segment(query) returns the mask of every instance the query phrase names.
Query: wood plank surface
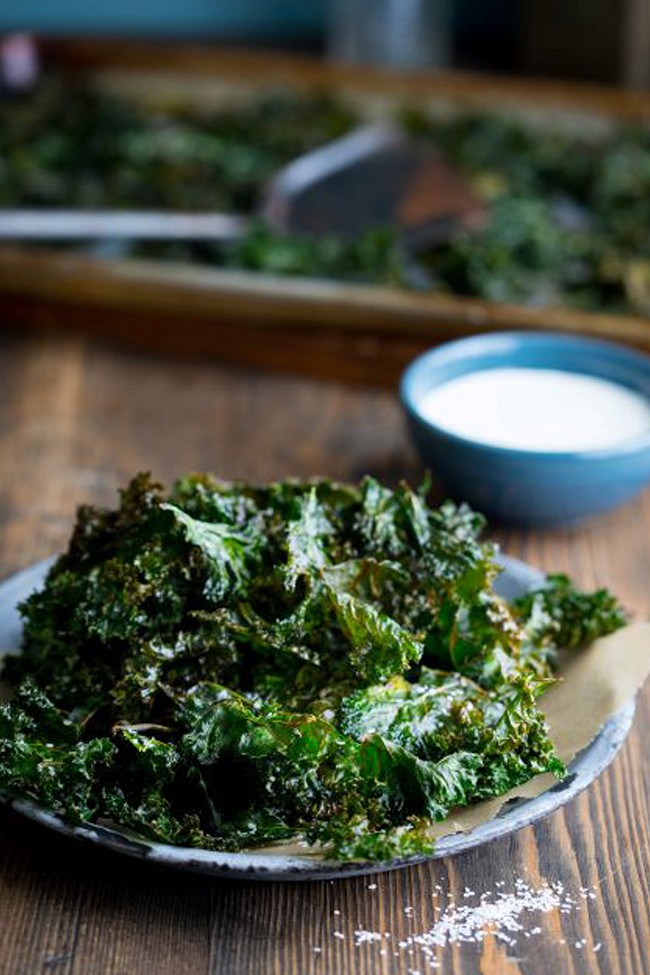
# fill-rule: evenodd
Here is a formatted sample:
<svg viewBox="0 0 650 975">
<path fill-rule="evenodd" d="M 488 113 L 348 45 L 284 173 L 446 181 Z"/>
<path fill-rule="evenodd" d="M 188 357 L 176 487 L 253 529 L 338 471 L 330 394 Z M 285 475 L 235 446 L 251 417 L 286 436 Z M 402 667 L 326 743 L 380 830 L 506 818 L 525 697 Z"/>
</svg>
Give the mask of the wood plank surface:
<svg viewBox="0 0 650 975">
<path fill-rule="evenodd" d="M 463 855 L 383 875 L 333 882 L 280 884 L 219 881 L 173 873 L 75 845 L 5 812 L 0 813 L 0 975 L 353 975 L 411 975 L 438 972 L 460 975 L 584 975 L 643 975 L 650 972 L 650 782 L 647 743 L 650 732 L 650 694 L 641 694 L 632 733 L 613 765 L 585 793 L 543 822 Z M 255 479 L 322 474 L 349 480 L 369 472 L 390 481 L 419 478 L 422 469 L 408 443 L 394 391 L 361 389 L 336 383 L 242 370 L 201 360 L 164 358 L 58 334 L 23 334 L 18 330 L 0 332 L 0 575 L 4 576 L 63 546 L 78 502 L 112 503 L 115 489 L 144 467 L 166 482 L 189 469 L 210 469 L 226 477 Z M 495 528 L 494 535 L 508 551 L 542 567 L 569 571 L 585 586 L 609 584 L 638 618 L 650 615 L 650 491 L 632 504 L 575 532 L 536 533 Z M 552 910 L 522 913 L 505 942 L 497 925 L 481 941 L 453 942 L 423 951 L 421 936 L 439 926 L 453 901 L 457 909 L 515 891 L 518 882 L 537 892 L 545 882 L 563 895 Z"/>
</svg>

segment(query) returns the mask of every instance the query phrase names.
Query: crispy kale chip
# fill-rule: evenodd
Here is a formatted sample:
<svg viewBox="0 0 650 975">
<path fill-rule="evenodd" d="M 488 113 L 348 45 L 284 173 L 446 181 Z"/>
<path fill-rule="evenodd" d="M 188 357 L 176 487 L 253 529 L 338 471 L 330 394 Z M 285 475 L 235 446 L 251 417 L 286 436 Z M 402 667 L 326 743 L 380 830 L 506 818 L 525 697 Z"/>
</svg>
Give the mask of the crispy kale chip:
<svg viewBox="0 0 650 975">
<path fill-rule="evenodd" d="M 339 99 L 320 93 L 299 97 L 289 91 L 277 90 L 253 99 L 207 109 L 186 100 L 174 99 L 174 104 L 131 99 L 65 78 L 49 75 L 32 95 L 18 102 L 5 99 L 0 105 L 0 152 L 4 161 L 0 176 L 0 201 L 1 205 L 107 207 L 250 211 L 257 206 L 263 187 L 280 167 L 300 154 L 347 133 L 357 122 L 356 113 Z"/>
<path fill-rule="evenodd" d="M 117 511 L 82 508 L 67 552 L 52 567 L 43 588 L 25 601 L 23 656 L 8 660 L 4 673 L 16 687 L 11 702 L 0 707 L 0 772 L 5 794 L 30 799 L 74 822 L 101 821 L 175 844 L 234 850 L 295 838 L 320 845 L 330 857 L 383 859 L 430 851 L 433 845 L 426 826 L 457 807 L 502 794 L 540 772 L 563 774 L 536 700 L 553 680 L 551 669 L 557 647 L 575 649 L 623 624 L 623 614 L 609 593 L 581 594 L 562 576 L 551 576 L 543 588 L 508 606 L 493 590 L 499 571 L 492 546 L 479 541 L 483 520 L 464 506 L 428 507 L 423 495 L 402 484 L 393 491 L 368 477 L 359 485 L 289 481 L 258 487 L 195 474 L 178 481 L 170 495 L 142 473 L 123 491 Z"/>
<path fill-rule="evenodd" d="M 568 576 L 558 573 L 548 575 L 545 585 L 516 600 L 513 607 L 524 628 L 527 641 L 536 653 L 551 653 L 557 648 L 575 649 L 590 643 L 598 637 L 615 631 L 625 624 L 627 618 L 616 600 L 607 590 L 601 589 L 589 594 L 577 591 Z"/>
</svg>

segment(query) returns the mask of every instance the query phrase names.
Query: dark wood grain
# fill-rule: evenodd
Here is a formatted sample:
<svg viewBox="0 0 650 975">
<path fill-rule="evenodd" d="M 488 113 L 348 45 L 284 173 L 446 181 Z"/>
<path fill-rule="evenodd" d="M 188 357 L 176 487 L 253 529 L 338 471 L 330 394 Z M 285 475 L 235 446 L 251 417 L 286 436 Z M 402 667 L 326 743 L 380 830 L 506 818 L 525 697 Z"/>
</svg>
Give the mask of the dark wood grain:
<svg viewBox="0 0 650 975">
<path fill-rule="evenodd" d="M 159 870 L 98 851 L 82 849 L 8 813 L 0 813 L 0 975 L 267 975 L 409 975 L 415 971 L 483 975 L 584 975 L 640 975 L 650 972 L 650 879 L 649 776 L 650 694 L 643 692 L 630 738 L 611 768 L 579 798 L 543 822 L 461 856 L 376 877 L 307 884 L 226 883 Z M 59 335 L 22 334 L 17 331 L 0 333 L 0 572 L 3 576 L 63 546 L 78 502 L 111 503 L 116 489 L 138 468 L 149 468 L 165 482 L 188 469 L 211 469 L 226 477 L 265 478 L 322 474 L 351 479 L 370 471 L 390 481 L 419 477 L 420 467 L 408 444 L 394 393 L 240 370 L 196 360 L 177 361 Z M 585 585 L 609 584 L 637 616 L 648 616 L 650 604 L 650 492 L 637 502 L 576 532 L 544 534 L 497 529 L 494 533 L 508 551 L 546 568 L 568 569 Z M 476 893 L 511 889 L 519 876 L 533 885 L 562 882 L 577 902 L 575 908 L 532 917 L 511 947 L 488 935 L 482 944 L 451 945 L 436 952 L 437 969 L 429 968 L 415 950 L 354 945 L 354 930 L 390 931 L 396 941 L 429 929 L 451 898 L 462 904 L 466 886 Z M 594 898 L 580 898 L 580 887 L 592 890 Z"/>
</svg>

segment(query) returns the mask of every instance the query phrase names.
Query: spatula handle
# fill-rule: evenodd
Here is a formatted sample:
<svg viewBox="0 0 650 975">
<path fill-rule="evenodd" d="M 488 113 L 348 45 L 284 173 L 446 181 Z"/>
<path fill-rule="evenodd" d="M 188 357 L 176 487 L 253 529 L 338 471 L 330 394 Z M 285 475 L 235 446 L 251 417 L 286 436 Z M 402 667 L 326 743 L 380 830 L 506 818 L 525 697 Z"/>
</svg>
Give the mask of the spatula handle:
<svg viewBox="0 0 650 975">
<path fill-rule="evenodd" d="M 0 240 L 63 240 L 86 239 L 159 240 L 206 240 L 227 242 L 238 239 L 243 235 L 248 224 L 246 218 L 230 214 L 141 211 L 125 211 L 42 209 L 0 209 Z"/>
</svg>

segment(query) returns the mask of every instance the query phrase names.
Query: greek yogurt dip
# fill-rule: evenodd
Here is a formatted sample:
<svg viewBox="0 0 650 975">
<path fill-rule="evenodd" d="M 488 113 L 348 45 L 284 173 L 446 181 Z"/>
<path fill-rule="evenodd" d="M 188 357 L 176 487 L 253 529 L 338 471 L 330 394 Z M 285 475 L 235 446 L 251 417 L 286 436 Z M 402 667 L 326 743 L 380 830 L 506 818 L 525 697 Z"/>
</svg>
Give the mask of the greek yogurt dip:
<svg viewBox="0 0 650 975">
<path fill-rule="evenodd" d="M 452 434 L 498 447 L 541 452 L 571 452 L 603 450 L 620 446 L 650 432 L 650 404 L 645 396 L 616 382 L 583 373 L 555 369 L 514 367 L 478 370 L 461 376 L 428 391 L 420 402 L 420 411 L 423 417 Z"/>
</svg>

